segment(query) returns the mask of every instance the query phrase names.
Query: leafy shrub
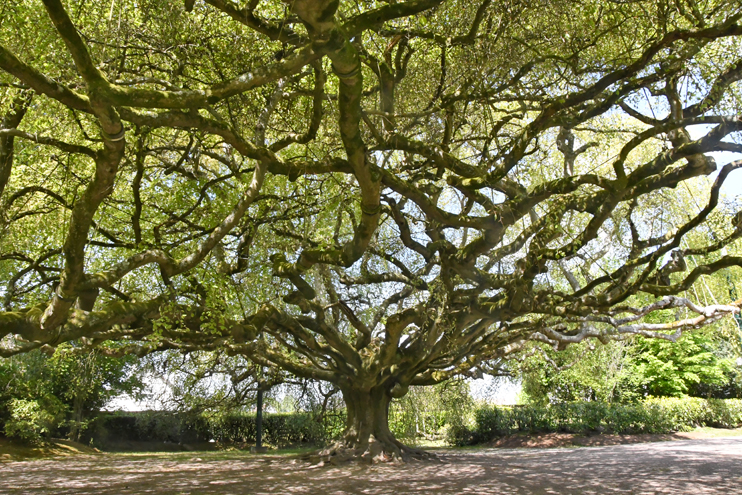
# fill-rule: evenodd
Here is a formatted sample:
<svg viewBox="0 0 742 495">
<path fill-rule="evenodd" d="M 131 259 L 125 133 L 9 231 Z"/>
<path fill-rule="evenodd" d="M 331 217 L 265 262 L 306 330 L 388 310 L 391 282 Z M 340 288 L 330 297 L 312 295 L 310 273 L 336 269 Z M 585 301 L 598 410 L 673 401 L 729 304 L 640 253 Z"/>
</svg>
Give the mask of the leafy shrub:
<svg viewBox="0 0 742 495">
<path fill-rule="evenodd" d="M 110 400 L 123 392 L 135 395 L 145 387 L 136 374 L 132 372 L 136 357 L 112 358 L 98 352 L 78 353 L 70 343 L 59 346 L 51 357 L 38 350 L 6 359 L 0 358 L 0 430 L 11 436 L 38 441 L 42 435 L 67 435 L 76 441 L 89 425 L 91 418 Z"/>
<path fill-rule="evenodd" d="M 473 430 L 467 425 L 462 422 L 458 422 L 456 423 L 448 424 L 444 429 L 444 439 L 449 445 L 462 446 L 474 445 L 478 440 L 477 432 Z"/>
<path fill-rule="evenodd" d="M 520 432 L 536 433 L 547 432 L 587 433 L 596 432 L 621 433 L 665 433 L 688 430 L 700 426 L 731 428 L 742 426 L 742 399 L 649 398 L 643 402 L 632 404 L 617 404 L 598 402 L 561 403 L 543 407 L 532 406 L 501 407 L 490 405 L 483 405 L 475 410 L 475 427 L 473 433 L 473 442 L 485 442 L 497 437 Z M 450 439 L 454 445 L 463 445 L 462 441 L 455 435 Z"/>
<path fill-rule="evenodd" d="M 389 414 L 389 426 L 390 430 L 397 438 L 408 439 L 416 438 L 421 435 L 434 435 L 443 430 L 444 425 L 447 423 L 446 412 L 439 410 L 432 410 L 416 409 L 409 407 L 405 407 L 407 404 L 399 404 L 391 403 Z"/>
<path fill-rule="evenodd" d="M 37 442 L 41 440 L 43 435 L 49 435 L 59 422 L 64 410 L 64 405 L 52 397 L 45 400 L 12 399 L 9 404 L 10 417 L 5 424 L 4 429 L 6 435 L 31 442 Z"/>
<path fill-rule="evenodd" d="M 214 440 L 220 443 L 251 443 L 255 441 L 256 433 L 256 417 L 254 413 L 236 412 L 199 414 L 161 411 L 148 411 L 136 413 L 114 413 L 104 414 L 95 419 L 94 426 L 89 433 L 95 444 L 102 445 L 112 441 L 145 441 L 183 443 Z M 318 419 L 310 413 L 276 413 L 263 415 L 263 439 L 265 443 L 278 446 L 306 443 L 322 445 L 338 437 L 344 428 L 344 411 L 332 411 Z"/>
<path fill-rule="evenodd" d="M 468 383 L 462 380 L 453 380 L 434 386 L 416 386 L 410 387 L 408 394 L 401 398 L 393 400 L 389 409 L 389 429 L 397 438 L 411 440 L 421 437 L 429 438 L 450 435 L 452 431 L 465 431 L 458 422 L 467 422 L 474 407 L 473 401 L 471 397 Z"/>
<path fill-rule="evenodd" d="M 548 406 L 525 406 L 503 407 L 485 404 L 475 408 L 471 414 L 465 407 L 455 413 L 451 410 L 435 422 L 437 430 L 449 444 L 462 446 L 485 442 L 497 437 L 520 432 L 532 433 L 547 432 L 592 433 L 664 433 L 688 430 L 698 426 L 707 426 L 729 428 L 742 426 L 742 399 L 649 398 L 643 402 L 630 404 L 617 404 L 598 402 L 581 402 L 557 404 Z M 106 440 L 178 442 L 184 443 L 213 440 L 227 444 L 254 443 L 256 434 L 255 413 L 240 412 L 191 414 L 166 412 L 144 412 L 140 413 L 110 413 L 97 418 L 91 432 L 97 445 L 104 444 Z M 344 428 L 345 410 L 328 410 L 320 419 L 308 412 L 263 414 L 263 438 L 266 444 L 281 446 L 304 443 L 322 445 L 339 438 Z M 390 425 L 394 426 L 394 416 L 390 414 Z M 405 424 L 398 419 L 397 427 Z"/>
<path fill-rule="evenodd" d="M 647 396 L 669 397 L 742 398 L 742 371 L 734 365 L 735 352 L 727 339 L 715 329 L 684 333 L 677 343 L 656 339 L 638 337 L 622 342 L 611 342 L 606 345 L 594 346 L 590 341 L 574 345 L 562 351 L 556 351 L 545 345 L 538 345 L 541 351 L 528 356 L 523 362 L 513 363 L 512 372 L 521 380 L 523 397 L 530 404 L 541 405 L 584 401 L 589 402 L 612 402 L 629 403 Z M 662 317 L 653 323 L 665 322 Z M 556 366 L 548 365 L 551 360 Z"/>
<path fill-rule="evenodd" d="M 301 443 L 324 444 L 336 437 L 343 429 L 334 420 L 340 419 L 340 424 L 344 424 L 344 415 L 339 419 L 332 415 L 325 415 L 320 422 L 311 413 L 277 413 L 263 415 L 263 439 L 265 443 L 279 446 L 296 444 Z M 233 412 L 208 416 L 202 416 L 199 429 L 201 435 L 205 434 L 216 441 L 228 443 L 254 442 L 256 437 L 256 417 L 254 413 Z"/>
</svg>

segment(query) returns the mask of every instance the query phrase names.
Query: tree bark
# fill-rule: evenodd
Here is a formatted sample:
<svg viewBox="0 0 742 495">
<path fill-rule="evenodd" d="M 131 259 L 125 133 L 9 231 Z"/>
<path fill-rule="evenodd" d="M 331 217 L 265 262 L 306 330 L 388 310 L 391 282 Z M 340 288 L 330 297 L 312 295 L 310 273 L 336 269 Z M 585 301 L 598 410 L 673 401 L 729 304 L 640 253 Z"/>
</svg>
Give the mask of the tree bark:
<svg viewBox="0 0 742 495">
<path fill-rule="evenodd" d="M 398 441 L 390 431 L 388 414 L 392 396 L 386 388 L 373 388 L 369 390 L 349 389 L 341 389 L 347 410 L 346 425 L 341 442 L 319 454 L 330 462 L 346 461 L 356 459 L 372 462 L 395 460 L 407 461 L 413 458 L 428 458 L 431 454 L 407 446 Z"/>
<path fill-rule="evenodd" d="M 0 199 L 10 178 L 13 164 L 14 152 L 14 138 L 11 134 L 7 136 L 0 136 Z M 31 100 L 27 97 L 19 97 L 14 100 L 12 109 L 0 122 L 0 129 L 14 129 L 19 125 L 26 112 L 28 103 Z"/>
</svg>

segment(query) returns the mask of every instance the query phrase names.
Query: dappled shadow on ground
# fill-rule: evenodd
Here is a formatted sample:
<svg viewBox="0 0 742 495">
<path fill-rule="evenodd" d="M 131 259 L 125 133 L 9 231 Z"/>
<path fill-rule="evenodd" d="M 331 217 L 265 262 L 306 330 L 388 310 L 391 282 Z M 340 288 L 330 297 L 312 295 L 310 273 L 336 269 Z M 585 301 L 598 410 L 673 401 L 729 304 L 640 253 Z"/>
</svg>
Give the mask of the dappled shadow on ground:
<svg viewBox="0 0 742 495">
<path fill-rule="evenodd" d="M 336 467 L 319 467 L 278 456 L 253 457 L 243 453 L 211 453 L 156 455 L 93 455 L 51 460 L 5 463 L 0 465 L 0 494 L 44 493 L 67 494 L 244 494 L 346 494 L 428 493 L 455 494 L 531 493 L 538 494 L 605 494 L 620 493 L 643 494 L 673 494 L 742 493 L 742 438 L 728 438 L 568 449 L 493 449 L 462 451 L 439 451 L 439 460 L 370 466 L 355 464 Z"/>
</svg>

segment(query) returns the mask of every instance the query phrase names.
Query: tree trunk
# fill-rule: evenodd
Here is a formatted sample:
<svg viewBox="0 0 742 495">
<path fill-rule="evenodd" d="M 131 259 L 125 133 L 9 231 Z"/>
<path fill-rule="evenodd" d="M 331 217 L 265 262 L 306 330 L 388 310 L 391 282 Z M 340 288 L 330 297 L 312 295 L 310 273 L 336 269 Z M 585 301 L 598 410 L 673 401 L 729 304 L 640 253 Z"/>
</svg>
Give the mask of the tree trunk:
<svg viewBox="0 0 742 495">
<path fill-rule="evenodd" d="M 423 451 L 411 448 L 396 440 L 389 429 L 388 418 L 389 406 L 392 398 L 388 390 L 379 388 L 368 390 L 346 389 L 342 391 L 347 410 L 346 427 L 341 442 L 321 453 L 322 459 L 333 463 L 356 459 L 369 461 L 408 460 L 412 458 L 427 458 L 431 455 Z"/>
<path fill-rule="evenodd" d="M 70 432 L 69 436 L 71 441 L 80 442 L 82 434 L 83 409 L 84 401 L 79 395 L 76 395 L 73 400 L 73 411 Z"/>
</svg>

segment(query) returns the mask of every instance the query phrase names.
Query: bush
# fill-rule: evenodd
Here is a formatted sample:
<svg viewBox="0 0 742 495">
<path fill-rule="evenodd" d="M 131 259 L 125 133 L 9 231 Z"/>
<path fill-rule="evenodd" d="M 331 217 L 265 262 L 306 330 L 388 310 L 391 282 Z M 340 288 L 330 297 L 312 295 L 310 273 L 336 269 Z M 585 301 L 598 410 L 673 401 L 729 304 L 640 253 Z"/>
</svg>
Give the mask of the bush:
<svg viewBox="0 0 742 495">
<path fill-rule="evenodd" d="M 481 406 L 475 410 L 475 427 L 473 433 L 473 441 L 481 443 L 502 436 L 519 432 L 537 433 L 541 432 L 598 433 L 666 433 L 689 430 L 695 427 L 704 426 L 731 428 L 742 426 L 742 399 L 658 398 L 649 398 L 643 402 L 632 404 L 615 404 L 599 402 L 582 402 L 557 404 L 544 407 L 532 406 L 501 407 L 490 405 Z M 454 434 L 451 442 L 456 445 L 463 445 Z"/>
<path fill-rule="evenodd" d="M 462 380 L 453 380 L 433 386 L 412 386 L 404 397 L 392 401 L 389 408 L 389 428 L 394 436 L 405 441 L 414 441 L 420 437 L 430 439 L 444 437 L 452 434 L 452 431 L 463 431 L 458 422 L 466 422 L 473 411 L 474 403 L 471 397 L 468 383 Z"/>
<path fill-rule="evenodd" d="M 263 441 L 268 444 L 277 445 L 288 445 L 302 443 L 322 444 L 329 440 L 322 423 L 317 421 L 308 413 L 280 413 L 276 414 L 263 414 Z M 231 443 L 254 442 L 256 437 L 256 417 L 254 413 L 246 413 L 235 412 L 203 417 L 200 429 L 206 428 L 210 437 L 218 442 Z"/>
<path fill-rule="evenodd" d="M 478 439 L 477 432 L 468 427 L 467 425 L 462 422 L 459 422 L 447 425 L 444 429 L 444 439 L 447 444 L 457 446 L 466 446 L 478 443 Z"/>
<path fill-rule="evenodd" d="M 136 413 L 110 413 L 101 415 L 94 421 L 94 425 L 87 433 L 96 445 L 119 441 L 141 441 L 183 443 L 214 440 L 220 443 L 228 444 L 253 443 L 256 438 L 256 417 L 254 413 L 237 412 L 196 414 L 175 412 L 149 411 Z M 317 445 L 323 445 L 339 437 L 344 427 L 344 411 L 329 411 L 322 418 L 318 419 L 310 413 L 276 413 L 263 415 L 263 441 L 270 445 L 281 446 L 305 443 Z"/>
<path fill-rule="evenodd" d="M 473 413 L 462 407 L 456 414 L 448 410 L 445 416 L 435 415 L 427 417 L 427 424 L 442 433 L 447 443 L 460 446 L 486 442 L 498 437 L 520 432 L 530 433 L 549 432 L 588 433 L 665 433 L 688 430 L 698 426 L 730 428 L 742 426 L 742 399 L 650 398 L 643 402 L 631 404 L 617 404 L 598 402 L 581 402 L 557 404 L 543 407 L 537 406 L 504 407 L 484 405 L 474 408 Z M 109 413 L 98 417 L 89 432 L 97 446 L 111 440 L 185 443 L 213 440 L 225 444 L 251 443 L 255 441 L 255 414 L 243 412 L 189 414 L 168 412 L 144 412 L 140 413 Z M 345 410 L 328 410 L 320 419 L 308 412 L 263 414 L 263 439 L 266 444 L 277 446 L 303 444 L 324 445 L 339 438 L 344 428 Z M 17 408 L 15 423 L 8 422 L 16 436 L 29 435 L 41 431 L 41 418 L 32 404 Z M 412 423 L 402 412 L 397 412 L 390 422 L 390 426 L 399 428 Z"/>
<path fill-rule="evenodd" d="M 430 436 L 435 435 L 442 431 L 447 422 L 446 411 L 432 410 L 416 410 L 411 407 L 405 407 L 407 404 L 392 403 L 389 412 L 389 426 L 390 430 L 397 438 L 404 439 L 413 439 L 419 436 Z"/>
<path fill-rule="evenodd" d="M 60 418 L 64 411 L 64 406 L 57 401 L 51 400 L 40 401 L 38 400 L 12 399 L 9 404 L 10 417 L 5 424 L 4 431 L 7 436 L 21 439 L 30 442 L 38 442 L 42 440 L 42 436 L 50 435 L 60 420 Z"/>
</svg>

